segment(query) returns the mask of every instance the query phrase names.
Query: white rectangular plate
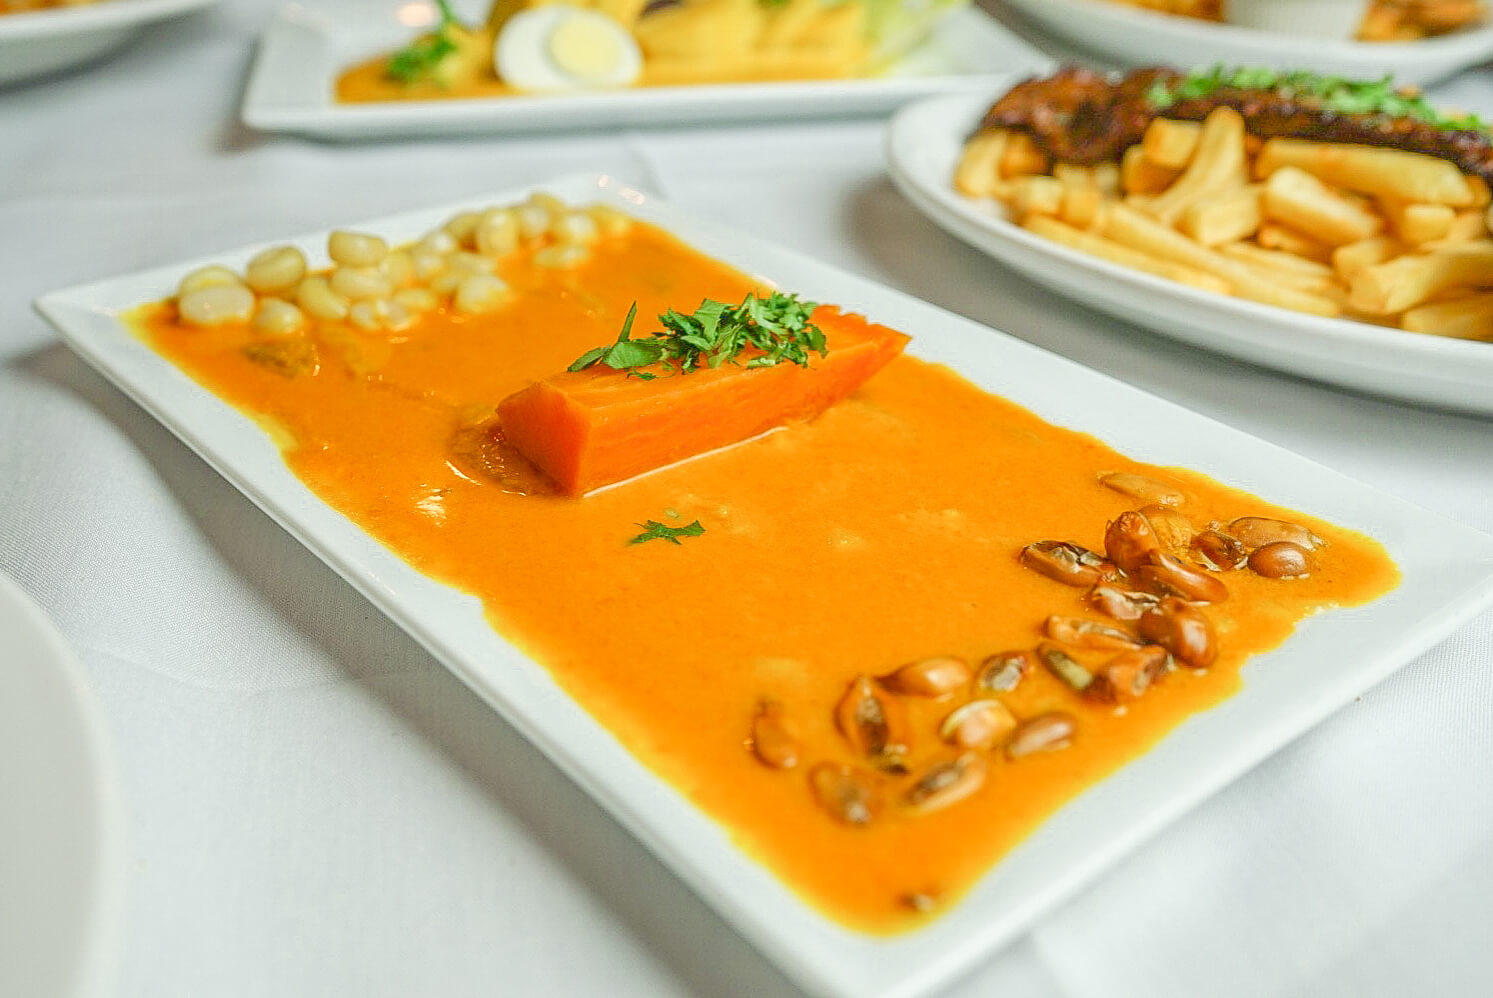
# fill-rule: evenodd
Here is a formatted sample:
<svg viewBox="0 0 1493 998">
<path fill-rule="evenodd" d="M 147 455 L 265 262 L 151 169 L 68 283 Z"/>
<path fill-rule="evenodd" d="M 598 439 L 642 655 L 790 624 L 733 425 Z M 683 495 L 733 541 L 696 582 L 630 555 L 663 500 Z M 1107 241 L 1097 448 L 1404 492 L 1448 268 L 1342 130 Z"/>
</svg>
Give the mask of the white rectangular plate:
<svg viewBox="0 0 1493 998">
<path fill-rule="evenodd" d="M 966 198 L 954 190 L 951 179 L 963 146 L 996 96 L 1016 82 L 1014 78 L 982 95 L 947 95 L 903 108 L 893 119 L 886 137 L 887 166 L 900 191 L 921 211 L 947 231 L 1035 281 L 1091 307 L 1201 348 L 1333 384 L 1439 407 L 1493 415 L 1493 344 L 1418 334 L 1342 319 L 1325 318 L 1200 290 L 1094 257 L 1031 233 L 1009 221 L 999 202 Z"/>
<path fill-rule="evenodd" d="M 1287 69 L 1302 69 L 1373 79 L 1392 72 L 1401 82 L 1425 85 L 1451 76 L 1493 55 L 1493 23 L 1418 41 L 1388 42 L 1324 39 L 1217 23 L 1146 9 L 1115 0 L 999 0 L 1000 4 L 1044 30 L 1131 67 L 1148 66 L 1163 62 L 1191 65 L 1256 65 Z"/>
<path fill-rule="evenodd" d="M 1493 538 L 1378 493 L 1313 463 L 1009 337 L 869 281 L 685 214 L 608 176 L 566 177 L 542 188 L 572 202 L 606 201 L 673 232 L 703 251 L 817 301 L 838 303 L 913 334 L 913 354 L 950 365 L 978 384 L 1063 425 L 1087 431 L 1140 460 L 1194 468 L 1237 487 L 1372 535 L 1385 545 L 1404 573 L 1401 587 L 1370 606 L 1325 614 L 1308 621 L 1283 647 L 1248 664 L 1242 693 L 1181 725 L 1154 750 L 1068 804 L 995 868 L 946 916 L 917 932 L 890 938 L 862 936 L 824 918 L 733 845 L 728 833 L 643 766 L 557 686 L 543 666 L 525 657 L 488 626 L 475 599 L 426 578 L 321 501 L 294 476 L 262 430 L 144 345 L 119 318 L 122 310 L 169 295 L 185 271 L 210 261 L 241 267 L 262 245 L 46 295 L 36 304 L 74 349 L 161 421 L 246 495 L 413 636 L 547 754 L 794 980 L 813 993 L 870 998 L 921 994 L 947 982 L 1166 823 L 1441 638 L 1493 600 Z M 396 243 L 411 240 L 460 210 L 519 200 L 524 189 L 356 225 Z M 324 232 L 293 240 L 315 260 L 324 260 Z"/>
<path fill-rule="evenodd" d="M 409 43 L 415 30 L 395 20 L 395 4 L 370 6 L 365 0 L 309 0 L 281 7 L 263 34 L 243 103 L 242 118 L 252 128 L 336 139 L 513 132 L 884 113 L 914 98 L 983 84 L 991 74 L 1037 72 L 1052 62 L 976 8 L 958 9 L 939 22 L 930 36 L 879 77 L 868 79 L 636 88 L 590 93 L 339 105 L 333 98 L 334 80 L 347 66 Z M 481 18 L 480 10 L 467 10 L 470 19 Z"/>
</svg>

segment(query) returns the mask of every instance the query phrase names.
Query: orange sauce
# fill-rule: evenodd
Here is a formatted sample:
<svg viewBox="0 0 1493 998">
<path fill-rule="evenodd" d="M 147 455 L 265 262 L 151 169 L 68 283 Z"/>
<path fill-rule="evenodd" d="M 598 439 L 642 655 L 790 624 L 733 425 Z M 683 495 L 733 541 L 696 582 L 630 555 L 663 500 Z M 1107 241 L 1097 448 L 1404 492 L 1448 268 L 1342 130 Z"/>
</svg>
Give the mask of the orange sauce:
<svg viewBox="0 0 1493 998">
<path fill-rule="evenodd" d="M 571 271 L 543 270 L 518 257 L 501 269 L 517 296 L 497 314 L 469 319 L 438 312 L 399 334 L 318 329 L 316 370 L 292 377 L 246 358 L 255 334 L 243 325 L 194 330 L 178 323 L 170 303 L 142 308 L 136 324 L 154 347 L 219 396 L 284 434 L 286 462 L 314 491 L 422 572 L 481 598 L 494 627 L 531 656 L 644 763 L 726 828 L 741 846 L 827 915 L 866 932 L 900 932 L 927 919 L 907 899 L 929 897 L 940 911 L 1068 799 L 1146 751 L 1179 722 L 1236 692 L 1244 660 L 1283 641 L 1303 618 L 1325 608 L 1368 601 L 1395 586 L 1399 573 L 1372 539 L 1279 508 L 1188 471 L 1149 467 L 976 388 L 951 370 L 904 355 L 849 399 L 815 419 L 576 500 L 522 487 L 523 475 L 491 477 L 471 460 L 472 430 L 506 396 L 612 338 L 633 299 L 643 317 L 711 298 L 739 301 L 752 280 L 641 224 Z M 990 777 L 976 795 L 938 812 L 912 816 L 894 805 L 908 778 L 884 776 L 889 804 L 868 827 L 833 821 L 809 793 L 805 771 L 816 761 L 856 762 L 832 715 L 849 682 L 935 653 L 977 662 L 996 651 L 1034 647 L 1049 613 L 1089 614 L 1082 593 L 1020 567 L 1018 551 L 1036 539 L 1068 539 L 1100 551 L 1106 522 L 1140 503 L 1098 483 L 1097 474 L 1136 470 L 1178 485 L 1189 495 L 1181 510 L 1199 524 L 1247 515 L 1281 515 L 1306 524 L 1328 541 L 1310 578 L 1287 581 L 1226 572 L 1231 598 L 1206 610 L 1219 632 L 1221 657 L 1208 671 L 1175 670 L 1124 711 L 1084 700 L 1038 667 L 1004 700 L 1020 718 L 1059 708 L 1079 720 L 1071 748 L 1012 761 L 992 753 Z M 760 698 L 781 700 L 803 737 L 803 761 L 791 770 L 769 770 L 751 753 L 747 735 Z M 908 763 L 914 771 L 953 754 L 935 731 L 957 701 L 909 701 L 916 733 Z M 627 543 L 648 519 L 683 525 L 698 518 L 706 533 L 680 542 Z"/>
</svg>

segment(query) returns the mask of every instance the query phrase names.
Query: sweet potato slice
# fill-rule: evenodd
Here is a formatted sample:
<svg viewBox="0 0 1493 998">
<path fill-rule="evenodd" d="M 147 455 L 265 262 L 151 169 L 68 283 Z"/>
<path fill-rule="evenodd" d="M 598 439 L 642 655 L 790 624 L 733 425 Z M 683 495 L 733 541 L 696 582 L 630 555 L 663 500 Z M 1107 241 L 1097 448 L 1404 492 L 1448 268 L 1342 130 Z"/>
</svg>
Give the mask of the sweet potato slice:
<svg viewBox="0 0 1493 998">
<path fill-rule="evenodd" d="M 557 374 L 505 398 L 498 408 L 505 438 L 567 495 L 577 495 L 743 440 L 786 423 L 810 419 L 849 395 L 902 351 L 909 336 L 829 306 L 819 306 L 811 319 L 826 334 L 827 355 L 812 356 L 809 368 L 791 363 L 756 368 L 731 364 L 644 380 L 601 366 Z"/>
</svg>

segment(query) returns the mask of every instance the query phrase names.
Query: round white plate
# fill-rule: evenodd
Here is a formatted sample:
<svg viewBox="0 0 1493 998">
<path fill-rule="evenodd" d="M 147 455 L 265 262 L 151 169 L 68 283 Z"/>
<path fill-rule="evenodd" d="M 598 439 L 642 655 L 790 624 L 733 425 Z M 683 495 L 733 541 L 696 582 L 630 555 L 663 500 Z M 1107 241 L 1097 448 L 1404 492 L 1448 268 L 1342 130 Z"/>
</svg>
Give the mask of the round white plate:
<svg viewBox="0 0 1493 998">
<path fill-rule="evenodd" d="M 55 8 L 0 16 L 0 84 L 23 80 L 84 63 L 123 44 L 143 25 L 211 5 L 217 0 L 102 0 L 98 3 L 83 6 Z"/>
<path fill-rule="evenodd" d="M 1439 80 L 1493 57 L 1493 24 L 1419 41 L 1377 43 L 1318 39 L 1263 31 L 1162 13 L 1108 0 L 1000 0 L 1001 4 L 1039 28 L 1127 66 L 1147 66 L 1161 63 L 1255 65 L 1375 78 L 1391 73 L 1404 82 L 1424 84 Z"/>
<path fill-rule="evenodd" d="M 1332 384 L 1434 406 L 1493 415 L 1493 345 L 1415 334 L 1342 319 L 1323 318 L 1199 290 L 1101 260 L 1032 234 L 1007 220 L 1000 203 L 967 199 L 952 189 L 952 175 L 965 138 L 975 129 L 995 95 L 960 95 L 927 100 L 902 109 L 892 120 L 886 138 L 887 165 L 896 184 L 911 203 L 944 229 L 1035 281 L 1091 307 L 1199 347 Z"/>
<path fill-rule="evenodd" d="M 70 650 L 41 610 L 9 579 L 0 574 L 0 886 L 0 995 L 75 998 L 106 994 L 117 887 L 117 806 L 99 722 Z"/>
</svg>

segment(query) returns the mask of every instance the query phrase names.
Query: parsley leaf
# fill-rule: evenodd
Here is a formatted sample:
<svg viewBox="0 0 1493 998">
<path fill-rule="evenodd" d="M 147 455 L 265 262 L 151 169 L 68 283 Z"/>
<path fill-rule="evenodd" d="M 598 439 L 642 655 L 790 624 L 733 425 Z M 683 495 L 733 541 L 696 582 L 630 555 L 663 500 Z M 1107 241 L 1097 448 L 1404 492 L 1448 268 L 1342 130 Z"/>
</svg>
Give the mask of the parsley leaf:
<svg viewBox="0 0 1493 998">
<path fill-rule="evenodd" d="M 569 366 L 569 371 L 579 371 L 599 363 L 648 381 L 659 375 L 643 369 L 659 365 L 683 375 L 702 367 L 715 368 L 725 363 L 739 364 L 741 353 L 751 351 L 746 367 L 764 367 L 789 362 L 808 367 L 811 353 L 827 354 L 825 334 L 809 320 L 816 304 L 800 300 L 796 295 L 774 292 L 766 296 L 749 295 L 737 306 L 706 298 L 690 315 L 671 309 L 657 318 L 664 328 L 645 339 L 631 339 L 631 331 L 636 315 L 636 302 L 630 310 L 617 340 L 612 345 L 589 350 Z"/>
<path fill-rule="evenodd" d="M 386 75 L 397 82 L 409 84 L 430 75 L 443 59 L 457 51 L 457 46 L 448 33 L 449 29 L 459 24 L 448 0 L 435 0 L 440 19 L 433 33 L 419 38 L 408 46 L 392 55 L 385 68 Z"/>
<path fill-rule="evenodd" d="M 1415 120 L 1443 130 L 1464 130 L 1487 131 L 1490 126 L 1475 114 L 1452 115 L 1440 112 L 1413 89 L 1396 86 L 1392 76 L 1387 75 L 1377 80 L 1357 81 L 1342 77 L 1299 71 L 1284 72 L 1258 67 L 1230 68 L 1217 64 L 1211 68 L 1195 70 L 1175 82 L 1157 81 L 1147 92 L 1147 100 L 1154 108 L 1165 109 L 1180 100 L 1207 97 L 1221 89 L 1247 89 L 1272 91 L 1283 98 L 1300 101 L 1342 114 L 1362 114 Z"/>
<path fill-rule="evenodd" d="M 644 532 L 633 537 L 627 542 L 630 544 L 639 544 L 654 540 L 665 540 L 677 546 L 683 543 L 677 538 L 700 536 L 706 531 L 698 519 L 684 527 L 671 527 L 658 521 L 650 520 L 635 525 L 644 528 Z"/>
</svg>

